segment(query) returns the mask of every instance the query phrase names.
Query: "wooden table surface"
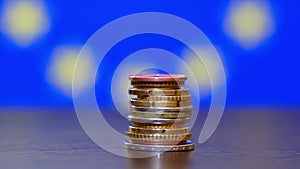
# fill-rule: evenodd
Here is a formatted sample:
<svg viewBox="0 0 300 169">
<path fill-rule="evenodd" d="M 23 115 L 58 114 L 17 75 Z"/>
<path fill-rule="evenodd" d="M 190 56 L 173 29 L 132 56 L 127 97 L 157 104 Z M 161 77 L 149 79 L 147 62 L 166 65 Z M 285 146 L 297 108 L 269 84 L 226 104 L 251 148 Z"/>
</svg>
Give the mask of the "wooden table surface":
<svg viewBox="0 0 300 169">
<path fill-rule="evenodd" d="M 160 156 L 140 159 L 133 159 L 116 156 L 105 151 L 90 140 L 81 127 L 76 117 L 75 112 L 71 109 L 36 109 L 32 110 L 26 109 L 4 109 L 0 110 L 0 169 L 105 169 L 127 169 L 183 169 L 187 168 L 196 169 L 202 168 L 213 169 L 252 169 L 256 168 L 267 169 L 300 169 L 300 138 L 299 134 L 300 124 L 300 109 L 269 108 L 249 109 L 250 108 L 239 109 L 235 108 L 226 110 L 221 122 L 215 133 L 208 141 L 203 144 L 196 144 L 195 151 L 187 152 L 166 153 Z M 123 132 L 127 129 L 128 125 L 127 120 L 116 118 L 114 113 L 107 116 L 108 119 L 116 119 L 110 123 L 119 131 Z M 200 129 L 205 116 L 198 118 L 196 125 L 192 129 L 194 142 L 198 139 Z M 115 147 L 121 151 L 123 147 Z"/>
</svg>

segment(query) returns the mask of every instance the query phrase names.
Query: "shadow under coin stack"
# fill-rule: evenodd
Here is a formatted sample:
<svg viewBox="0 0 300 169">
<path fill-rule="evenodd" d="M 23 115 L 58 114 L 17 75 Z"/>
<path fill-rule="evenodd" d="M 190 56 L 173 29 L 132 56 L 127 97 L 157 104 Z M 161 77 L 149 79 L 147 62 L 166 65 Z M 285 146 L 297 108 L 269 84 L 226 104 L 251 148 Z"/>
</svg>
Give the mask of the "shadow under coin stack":
<svg viewBox="0 0 300 169">
<path fill-rule="evenodd" d="M 182 87 L 187 79 L 188 78 L 184 75 L 154 74 L 145 74 L 141 75 L 135 75 L 130 77 L 132 87 L 129 90 L 129 94 L 134 96 L 136 96 L 130 99 L 131 105 L 131 115 L 127 116 L 131 124 L 129 130 L 126 134 L 128 141 L 125 142 L 125 147 L 128 149 L 146 151 L 186 151 L 194 149 L 194 145 L 191 140 L 192 135 L 185 123 L 189 122 L 193 107 L 190 104 L 191 96 L 189 91 L 190 90 Z"/>
</svg>

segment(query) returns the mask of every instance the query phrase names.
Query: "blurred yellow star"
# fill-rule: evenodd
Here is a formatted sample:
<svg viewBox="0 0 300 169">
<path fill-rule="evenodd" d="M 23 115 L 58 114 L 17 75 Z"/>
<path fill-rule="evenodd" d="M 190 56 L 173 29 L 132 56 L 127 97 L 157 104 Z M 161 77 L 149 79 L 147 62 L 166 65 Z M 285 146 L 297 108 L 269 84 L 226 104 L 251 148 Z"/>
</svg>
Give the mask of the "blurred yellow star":
<svg viewBox="0 0 300 169">
<path fill-rule="evenodd" d="M 3 9 L 1 15 L 1 31 L 9 37 L 13 41 L 18 45 L 22 47 L 27 47 L 43 35 L 49 31 L 50 25 L 50 21 L 47 14 L 45 7 L 42 2 L 38 1 L 30 1 L 27 0 L 23 1 L 8 1 L 3 5 Z"/>
</svg>

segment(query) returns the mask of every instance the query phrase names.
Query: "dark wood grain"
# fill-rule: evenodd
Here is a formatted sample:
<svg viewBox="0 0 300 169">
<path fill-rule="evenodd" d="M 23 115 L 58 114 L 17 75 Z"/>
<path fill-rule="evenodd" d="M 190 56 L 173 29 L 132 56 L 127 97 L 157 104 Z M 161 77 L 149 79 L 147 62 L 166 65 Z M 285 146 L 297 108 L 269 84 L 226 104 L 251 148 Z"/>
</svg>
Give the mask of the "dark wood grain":
<svg viewBox="0 0 300 169">
<path fill-rule="evenodd" d="M 46 109 L 34 110 L 9 109 L 0 111 L 0 169 L 68 169 L 91 169 L 96 168 L 100 169 L 104 168 L 113 169 L 125 168 L 132 169 L 177 169 L 189 168 L 197 169 L 201 168 L 230 169 L 251 169 L 255 168 L 272 169 L 300 169 L 300 138 L 299 134 L 300 122 L 300 114 L 299 109 L 228 109 L 225 113 L 220 125 L 212 137 L 205 144 L 196 144 L 196 151 L 188 152 L 182 152 L 166 153 L 162 155 L 150 158 L 136 159 L 124 158 L 108 153 L 91 141 L 82 129 L 73 110 L 62 109 L 58 110 L 52 110 Z M 124 119 L 120 120 L 112 114 L 107 116 L 108 119 L 112 119 L 111 124 L 120 132 L 125 131 L 128 124 Z M 203 121 L 206 117 L 200 117 L 196 124 L 192 129 L 194 141 L 196 141 Z M 123 147 L 115 147 L 121 151 Z"/>
</svg>

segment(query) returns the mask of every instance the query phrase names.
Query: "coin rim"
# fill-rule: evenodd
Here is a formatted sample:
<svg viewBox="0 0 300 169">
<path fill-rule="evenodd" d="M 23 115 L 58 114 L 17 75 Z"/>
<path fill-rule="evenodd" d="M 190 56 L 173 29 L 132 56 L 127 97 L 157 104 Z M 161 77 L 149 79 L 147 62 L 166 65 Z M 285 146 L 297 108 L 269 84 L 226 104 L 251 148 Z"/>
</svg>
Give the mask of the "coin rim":
<svg viewBox="0 0 300 169">
<path fill-rule="evenodd" d="M 166 88 L 130 88 L 128 91 L 129 94 L 134 95 L 138 95 L 145 96 L 143 95 L 156 96 L 162 96 L 160 95 L 169 96 L 175 96 L 186 95 L 190 95 L 190 90 L 187 88 L 174 89 Z M 157 92 L 159 93 L 154 93 Z"/>
<path fill-rule="evenodd" d="M 189 131 L 189 127 L 177 128 L 147 128 L 141 127 L 129 126 L 129 132 L 133 133 L 148 134 L 160 134 L 164 135 L 181 134 L 188 133 Z"/>
<path fill-rule="evenodd" d="M 189 100 L 187 101 L 188 100 L 182 101 L 154 101 L 144 100 L 140 100 L 136 98 L 131 98 L 130 101 L 131 104 L 135 106 L 148 107 L 164 107 L 162 106 L 167 107 L 183 107 L 191 105 L 190 101 Z"/>
<path fill-rule="evenodd" d="M 193 110 L 193 106 L 189 105 L 191 106 L 174 107 L 153 107 L 137 106 L 131 105 L 131 109 L 133 109 L 139 111 L 144 111 L 159 112 L 163 112 L 161 111 L 168 112 L 182 112 L 191 111 Z M 155 110 L 157 111 L 154 111 Z"/>
<path fill-rule="evenodd" d="M 137 127 L 150 128 L 157 128 L 161 129 L 166 128 L 180 128 L 185 127 L 185 123 L 175 123 L 171 124 L 173 123 L 169 124 L 153 124 L 145 123 L 133 122 L 132 121 L 131 126 Z"/>
<path fill-rule="evenodd" d="M 146 123 L 151 124 L 171 124 L 182 123 L 186 123 L 190 121 L 190 120 L 189 116 L 188 118 L 177 119 L 173 119 L 157 118 L 147 118 L 135 117 L 131 115 L 128 115 L 128 120 L 132 122 Z"/>
<path fill-rule="evenodd" d="M 193 142 L 181 145 L 150 145 L 136 144 L 128 142 L 124 142 L 124 145 L 126 149 L 131 150 L 140 151 L 157 152 L 168 152 L 185 151 L 193 151 L 195 148 L 195 146 Z M 190 141 L 189 139 L 188 141 Z"/>
<path fill-rule="evenodd" d="M 150 112 L 136 111 L 132 111 L 131 114 L 133 117 L 150 118 L 157 118 L 174 119 L 179 119 L 191 117 L 192 112 L 191 111 L 183 112 L 176 112 L 178 113 L 170 112 Z"/>
<path fill-rule="evenodd" d="M 162 96 L 156 95 L 157 96 L 152 96 L 138 95 L 137 98 L 138 100 L 153 101 L 190 101 L 191 99 L 191 95 L 182 95 L 168 96 L 160 95 Z"/>
<path fill-rule="evenodd" d="M 128 78 L 132 81 L 147 82 L 161 82 L 168 81 L 166 82 L 173 81 L 183 81 L 187 80 L 187 76 L 186 75 L 178 74 L 139 74 L 135 75 L 132 75 Z"/>
</svg>

